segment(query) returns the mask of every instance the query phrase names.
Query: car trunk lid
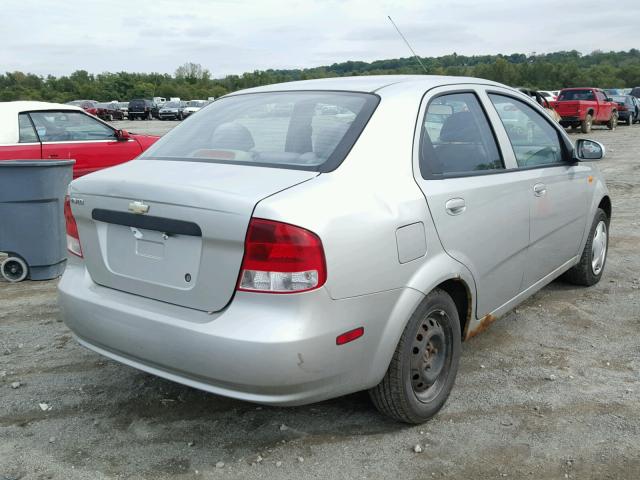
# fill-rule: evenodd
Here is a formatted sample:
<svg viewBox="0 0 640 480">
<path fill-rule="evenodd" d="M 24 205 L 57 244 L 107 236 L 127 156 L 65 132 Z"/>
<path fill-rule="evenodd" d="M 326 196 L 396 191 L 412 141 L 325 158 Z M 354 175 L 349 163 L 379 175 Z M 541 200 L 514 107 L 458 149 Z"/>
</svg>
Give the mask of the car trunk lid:
<svg viewBox="0 0 640 480">
<path fill-rule="evenodd" d="M 178 305 L 206 311 L 218 311 L 226 306 L 234 292 L 243 256 L 246 231 L 255 206 L 261 199 L 317 176 L 318 172 L 214 163 L 150 160 L 137 160 L 87 176 L 73 183 L 70 190 L 73 211 L 76 218 L 87 269 L 94 282 L 103 286 Z"/>
</svg>

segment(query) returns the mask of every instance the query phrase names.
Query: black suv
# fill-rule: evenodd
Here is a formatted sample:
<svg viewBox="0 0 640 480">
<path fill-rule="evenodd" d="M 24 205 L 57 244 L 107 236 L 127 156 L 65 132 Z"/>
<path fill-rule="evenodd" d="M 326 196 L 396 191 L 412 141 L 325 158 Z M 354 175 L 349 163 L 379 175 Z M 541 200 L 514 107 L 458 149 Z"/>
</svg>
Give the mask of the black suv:
<svg viewBox="0 0 640 480">
<path fill-rule="evenodd" d="M 158 109 L 156 105 L 152 100 L 142 99 L 134 99 L 129 102 L 128 109 L 128 117 L 130 120 L 134 120 L 137 118 L 151 120 L 155 117 L 158 118 Z"/>
</svg>

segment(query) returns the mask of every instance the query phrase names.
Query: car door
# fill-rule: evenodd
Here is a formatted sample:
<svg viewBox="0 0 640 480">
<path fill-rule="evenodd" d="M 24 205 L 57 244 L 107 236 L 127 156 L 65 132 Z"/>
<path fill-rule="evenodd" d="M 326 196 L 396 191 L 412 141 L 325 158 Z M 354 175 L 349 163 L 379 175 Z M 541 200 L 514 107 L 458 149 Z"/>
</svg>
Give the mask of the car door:
<svg viewBox="0 0 640 480">
<path fill-rule="evenodd" d="M 564 266 L 578 255 L 587 220 L 588 206 L 589 167 L 572 161 L 571 144 L 549 118 L 536 106 L 506 90 L 490 89 L 488 96 L 498 115 L 507 134 L 508 143 L 502 150 L 512 149 L 517 165 L 516 176 L 526 183 L 531 222 L 524 283 L 525 289 Z"/>
<path fill-rule="evenodd" d="M 121 140 L 117 138 L 115 129 L 94 117 L 83 112 L 62 110 L 58 111 L 48 111 L 30 112 L 29 116 L 35 126 L 42 145 L 42 159 L 75 159 L 74 172 L 74 178 L 101 169 L 115 165 L 134 158 L 143 151 L 137 141 L 131 138 Z"/>
<path fill-rule="evenodd" d="M 0 145 L 0 160 L 25 159 L 41 159 L 41 145 L 35 131 L 34 127 L 26 113 L 19 113 L 14 119 L 18 124 L 17 136 L 13 133 L 5 132 L 8 136 L 7 140 L 12 142 Z"/>
<path fill-rule="evenodd" d="M 609 121 L 613 107 L 612 103 L 608 101 L 607 96 L 602 92 L 596 89 L 597 109 L 595 118 L 599 121 L 604 122 Z"/>
<path fill-rule="evenodd" d="M 471 85 L 463 87 L 457 85 L 455 89 L 444 87 L 431 90 L 425 96 L 421 109 L 418 155 L 415 178 L 425 197 L 443 247 L 450 256 L 467 266 L 474 276 L 477 292 L 477 316 L 481 317 L 496 310 L 520 292 L 529 237 L 529 204 L 528 187 L 511 174 L 509 168 L 516 166 L 513 157 L 502 155 L 481 98 L 482 87 Z"/>
</svg>

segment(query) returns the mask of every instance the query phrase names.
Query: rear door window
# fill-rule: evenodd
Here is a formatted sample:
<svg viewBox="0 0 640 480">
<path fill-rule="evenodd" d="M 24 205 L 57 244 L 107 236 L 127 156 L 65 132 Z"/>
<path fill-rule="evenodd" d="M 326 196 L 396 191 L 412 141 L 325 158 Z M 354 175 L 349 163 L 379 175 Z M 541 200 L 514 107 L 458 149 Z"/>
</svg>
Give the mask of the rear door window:
<svg viewBox="0 0 640 480">
<path fill-rule="evenodd" d="M 450 175 L 468 175 L 503 170 L 504 164 L 488 119 L 475 94 L 471 93 L 453 93 L 440 96 L 431 101 L 427 109 L 422 127 L 420 157 L 421 171 L 423 178 L 434 178 Z"/>
<path fill-rule="evenodd" d="M 78 111 L 45 111 L 41 112 L 32 112 L 30 115 L 36 128 L 39 137 L 42 142 L 94 141 L 115 139 L 115 131 L 102 123 L 93 117 Z"/>
<path fill-rule="evenodd" d="M 19 143 L 35 143 L 39 141 L 34 128 L 29 118 L 27 113 L 21 113 L 18 115 L 19 127 Z"/>
<path fill-rule="evenodd" d="M 490 99 L 494 106 L 503 124 L 513 148 L 518 166 L 522 168 L 563 163 L 563 153 L 558 132 L 542 114 L 523 102 L 512 97 L 496 94 L 489 94 Z"/>
</svg>

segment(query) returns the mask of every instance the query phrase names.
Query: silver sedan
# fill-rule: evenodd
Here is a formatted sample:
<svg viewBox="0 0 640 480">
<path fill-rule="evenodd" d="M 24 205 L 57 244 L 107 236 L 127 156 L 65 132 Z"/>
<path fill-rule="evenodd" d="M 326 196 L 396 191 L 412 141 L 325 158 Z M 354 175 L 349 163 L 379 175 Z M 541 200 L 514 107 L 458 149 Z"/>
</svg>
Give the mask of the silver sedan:
<svg viewBox="0 0 640 480">
<path fill-rule="evenodd" d="M 604 181 L 591 161 L 604 157 L 602 144 L 580 139 L 575 146 L 563 131 L 535 102 L 516 90 L 476 78 L 423 76 L 379 76 L 314 80 L 266 86 L 230 94 L 210 104 L 170 132 L 134 161 L 78 179 L 71 184 L 66 210 L 69 257 L 67 269 L 59 285 L 59 299 L 67 324 L 82 345 L 130 366 L 212 393 L 264 404 L 299 405 L 368 389 L 376 408 L 400 421 L 419 424 L 442 408 L 454 384 L 463 342 L 487 328 L 494 320 L 561 275 L 573 283 L 592 286 L 601 278 L 606 260 L 611 203 Z"/>
</svg>

